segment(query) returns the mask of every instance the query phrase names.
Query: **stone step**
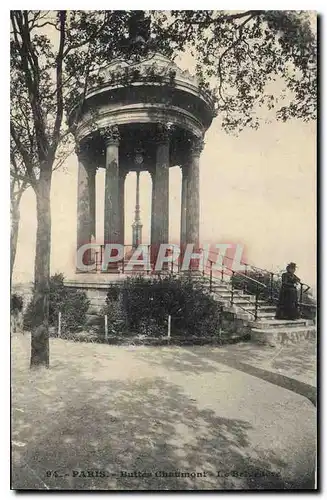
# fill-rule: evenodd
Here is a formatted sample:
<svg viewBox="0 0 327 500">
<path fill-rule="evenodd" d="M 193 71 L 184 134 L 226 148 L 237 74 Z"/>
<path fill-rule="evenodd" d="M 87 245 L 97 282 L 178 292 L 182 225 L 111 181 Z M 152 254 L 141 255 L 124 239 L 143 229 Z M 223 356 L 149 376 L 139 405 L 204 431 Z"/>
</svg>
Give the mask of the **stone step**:
<svg viewBox="0 0 327 500">
<path fill-rule="evenodd" d="M 268 320 L 270 321 L 275 319 L 275 316 L 272 314 L 270 314 L 266 313 L 268 314 L 261 313 L 263 314 L 258 314 L 257 317 L 257 321 L 264 321 Z"/>
<path fill-rule="evenodd" d="M 242 308 L 253 311 L 255 310 L 255 304 L 252 302 L 246 301 L 248 300 L 235 299 L 234 303 L 236 306 L 241 304 Z M 258 312 L 270 312 L 275 315 L 276 308 L 277 307 L 273 306 L 262 304 L 258 304 Z"/>
<path fill-rule="evenodd" d="M 273 328 L 278 329 L 286 327 L 293 327 L 293 328 L 297 327 L 308 326 L 309 322 L 308 321 L 304 319 L 294 320 L 295 321 L 289 320 L 277 320 L 273 318 L 274 319 L 267 319 L 258 321 L 254 321 L 250 322 L 250 326 L 254 328 L 273 329 Z"/>
<path fill-rule="evenodd" d="M 301 326 L 299 327 L 293 327 L 273 329 L 256 328 L 252 328 L 250 333 L 251 341 L 255 343 L 262 344 L 267 344 L 271 346 L 274 346 L 286 343 L 294 343 L 298 342 L 302 340 L 310 339 L 314 339 L 316 336 L 316 327 L 312 326 Z"/>
<path fill-rule="evenodd" d="M 229 287 L 216 286 L 212 286 L 211 289 L 212 292 L 227 293 L 231 293 L 229 289 L 227 288 Z M 210 289 L 210 287 L 206 287 L 209 289 Z"/>
<path fill-rule="evenodd" d="M 250 295 L 246 295 L 241 293 L 239 295 L 238 293 L 233 295 L 233 302 L 236 303 L 246 303 L 253 304 L 255 301 L 255 297 Z M 231 300 L 232 295 L 230 291 L 221 291 L 213 290 L 212 293 L 217 295 L 217 297 L 222 298 L 227 300 Z"/>
<path fill-rule="evenodd" d="M 258 312 L 257 316 L 257 320 L 255 320 L 254 315 L 254 309 L 244 309 L 243 307 L 231 306 L 228 304 L 224 304 L 224 309 L 228 312 L 234 313 L 236 317 L 250 323 L 250 324 L 257 325 L 257 322 L 263 323 L 265 325 L 275 321 L 275 316 L 274 312 Z"/>
</svg>

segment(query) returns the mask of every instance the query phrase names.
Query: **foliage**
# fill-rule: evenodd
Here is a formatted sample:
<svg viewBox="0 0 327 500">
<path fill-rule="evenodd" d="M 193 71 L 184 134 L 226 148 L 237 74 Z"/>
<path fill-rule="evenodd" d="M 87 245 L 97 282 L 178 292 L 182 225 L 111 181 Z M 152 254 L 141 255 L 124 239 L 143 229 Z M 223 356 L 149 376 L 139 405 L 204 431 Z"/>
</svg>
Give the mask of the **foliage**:
<svg viewBox="0 0 327 500">
<path fill-rule="evenodd" d="M 316 118 L 317 85 L 316 81 L 317 73 L 317 44 L 313 14 L 301 11 L 264 11 L 260 10 L 234 11 L 181 10 L 177 11 L 154 13 L 155 22 L 153 26 L 158 39 L 169 41 L 173 53 L 190 50 L 197 63 L 197 74 L 203 85 L 214 87 L 217 111 L 222 121 L 223 128 L 227 131 L 238 131 L 246 127 L 258 128 L 260 121 L 260 107 L 273 111 L 278 119 L 285 120 L 294 117 L 307 121 Z"/>
<path fill-rule="evenodd" d="M 167 325 L 168 315 L 171 315 L 171 326 L 173 335 L 186 335 L 209 336 L 218 334 L 220 322 L 219 308 L 214 300 L 208 295 L 204 293 L 201 287 L 188 277 L 175 277 L 170 275 L 160 278 L 147 278 L 140 276 L 128 278 L 118 287 L 119 293 L 117 300 L 113 300 L 112 288 L 108 291 L 106 311 L 109 325 L 111 320 L 110 316 L 116 309 L 115 325 L 117 325 L 117 315 L 120 319 L 121 331 L 128 332 L 128 334 L 137 333 L 148 335 L 167 335 Z"/>
<path fill-rule="evenodd" d="M 55 274 L 50 279 L 49 310 L 49 325 L 58 328 L 58 316 L 59 310 L 62 314 L 62 332 L 71 332 L 80 329 L 85 324 L 87 311 L 89 306 L 89 301 L 86 296 L 85 292 L 70 289 L 64 286 L 64 276 L 61 274 Z M 35 325 L 35 311 L 33 299 L 27 306 L 24 318 L 24 328 L 29 330 Z"/>
<path fill-rule="evenodd" d="M 14 293 L 11 296 L 10 309 L 12 314 L 16 315 L 22 311 L 23 309 L 23 305 L 24 303 L 23 298 L 21 295 Z"/>
</svg>

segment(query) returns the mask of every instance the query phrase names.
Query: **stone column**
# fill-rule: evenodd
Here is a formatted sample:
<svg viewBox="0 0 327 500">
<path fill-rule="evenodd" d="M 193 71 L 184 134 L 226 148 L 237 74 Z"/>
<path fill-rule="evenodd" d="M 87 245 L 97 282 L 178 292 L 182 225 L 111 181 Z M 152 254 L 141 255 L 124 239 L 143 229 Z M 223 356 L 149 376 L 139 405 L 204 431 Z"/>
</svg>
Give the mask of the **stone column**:
<svg viewBox="0 0 327 500">
<path fill-rule="evenodd" d="M 152 182 L 152 187 L 151 206 L 151 245 L 154 245 L 155 241 L 154 240 L 154 226 L 155 220 L 154 222 L 155 216 L 155 184 L 155 171 L 150 171 L 151 178 Z"/>
<path fill-rule="evenodd" d="M 88 171 L 88 181 L 90 201 L 90 230 L 91 238 L 96 238 L 96 173 L 97 169 L 96 169 L 95 165 L 91 165 L 90 169 Z"/>
<path fill-rule="evenodd" d="M 204 144 L 202 138 L 194 137 L 191 143 L 189 155 L 188 178 L 186 208 L 186 243 L 191 243 L 194 245 L 193 252 L 199 252 L 199 213 L 200 209 L 199 188 L 199 161 L 201 152 Z M 197 267 L 199 261 L 195 261 L 195 267 Z M 194 267 L 192 263 L 192 268 Z"/>
<path fill-rule="evenodd" d="M 105 141 L 106 151 L 106 158 L 105 163 L 106 167 L 105 188 L 104 229 L 104 244 L 111 243 L 111 244 L 120 243 L 121 239 L 120 233 L 121 227 L 119 193 L 119 141 L 120 139 L 119 130 L 117 126 L 102 128 L 100 132 Z M 110 265 L 110 270 L 114 272 L 118 270 L 118 263 Z"/>
<path fill-rule="evenodd" d="M 127 173 L 126 171 L 120 171 L 119 174 L 119 202 L 120 224 L 120 241 L 119 241 L 123 246 L 125 242 L 125 181 Z"/>
<path fill-rule="evenodd" d="M 158 129 L 156 138 L 157 140 L 156 163 L 154 189 L 154 213 L 153 234 L 154 252 L 153 256 L 156 256 L 160 243 L 169 243 L 169 162 L 169 137 L 168 130 L 163 126 Z"/>
<path fill-rule="evenodd" d="M 90 163 L 89 146 L 86 144 L 82 145 L 78 144 L 75 150 L 78 157 L 78 178 L 77 201 L 77 250 L 83 245 L 91 242 L 91 231 L 92 227 L 91 214 L 90 185 Z M 85 251 L 83 258 L 83 263 L 86 265 L 91 263 L 91 251 Z M 77 273 L 81 271 L 76 268 Z"/>
<path fill-rule="evenodd" d="M 181 197 L 181 210 L 180 233 L 180 245 L 181 253 L 182 255 L 185 248 L 186 240 L 186 233 L 187 211 L 187 197 L 188 175 L 188 169 L 187 165 L 183 165 L 181 169 L 182 173 Z"/>
</svg>

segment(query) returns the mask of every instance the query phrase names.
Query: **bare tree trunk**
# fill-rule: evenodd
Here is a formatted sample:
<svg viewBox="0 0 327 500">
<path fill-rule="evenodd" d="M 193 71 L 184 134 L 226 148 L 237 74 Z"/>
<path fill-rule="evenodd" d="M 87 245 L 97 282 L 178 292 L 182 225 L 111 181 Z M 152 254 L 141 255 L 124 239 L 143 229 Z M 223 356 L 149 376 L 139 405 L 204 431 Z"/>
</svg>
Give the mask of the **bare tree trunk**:
<svg viewBox="0 0 327 500">
<path fill-rule="evenodd" d="M 37 223 L 36 246 L 34 280 L 34 294 L 33 298 L 34 306 L 35 321 L 31 337 L 31 354 L 30 367 L 42 366 L 49 367 L 49 289 L 50 267 L 51 237 L 51 220 L 50 197 L 52 170 L 48 169 L 45 171 L 41 172 L 36 191 L 37 207 Z"/>
<path fill-rule="evenodd" d="M 17 248 L 18 233 L 19 229 L 20 215 L 19 204 L 20 200 L 11 200 L 11 224 L 10 247 L 10 283 L 12 283 L 12 277 L 15 260 Z"/>
</svg>

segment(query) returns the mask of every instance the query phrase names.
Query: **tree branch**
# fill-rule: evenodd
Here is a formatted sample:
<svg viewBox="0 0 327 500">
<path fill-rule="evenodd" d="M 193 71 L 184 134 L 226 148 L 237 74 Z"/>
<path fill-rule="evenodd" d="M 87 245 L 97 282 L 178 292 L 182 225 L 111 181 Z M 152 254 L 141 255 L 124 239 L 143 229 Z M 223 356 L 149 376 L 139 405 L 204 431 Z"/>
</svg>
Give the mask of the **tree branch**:
<svg viewBox="0 0 327 500">
<path fill-rule="evenodd" d="M 64 59 L 70 51 L 73 50 L 80 48 L 88 44 L 99 36 L 103 30 L 107 25 L 108 21 L 108 14 L 106 11 L 105 16 L 105 18 L 103 23 L 95 34 L 92 34 L 88 39 L 78 43 L 69 45 L 66 49 L 63 54 Z"/>
<path fill-rule="evenodd" d="M 60 39 L 59 48 L 56 61 L 56 86 L 57 106 L 55 122 L 52 139 L 53 154 L 55 154 L 55 151 L 58 145 L 58 142 L 63 115 L 63 95 L 62 80 L 64 49 L 65 43 L 66 15 L 66 11 L 60 11 Z"/>
<path fill-rule="evenodd" d="M 29 155 L 27 150 L 26 150 L 21 142 L 14 125 L 11 119 L 10 126 L 10 130 L 11 136 L 16 146 L 18 151 L 23 159 L 27 174 L 28 174 L 30 183 L 33 187 L 35 190 L 37 186 L 37 181 Z"/>
<path fill-rule="evenodd" d="M 30 38 L 28 23 L 28 18 L 19 11 L 11 11 L 11 17 L 12 23 L 16 32 L 16 22 L 18 26 L 18 32 L 21 38 L 21 44 L 18 39 L 17 34 L 15 38 L 23 72 L 25 77 L 27 90 L 32 111 L 35 128 L 35 134 L 40 164 L 46 159 L 49 147 L 49 143 L 46 133 L 46 129 L 41 105 L 39 95 L 39 82 L 40 74 L 37 55 L 36 57 L 33 45 Z M 30 76 L 32 71 L 34 79 Z M 24 25 L 24 18 L 27 24 L 28 25 Z"/>
<path fill-rule="evenodd" d="M 219 89 L 218 87 L 219 97 L 223 100 L 221 101 L 226 102 L 222 94 L 223 77 L 222 76 L 222 61 L 223 59 L 229 51 L 236 47 L 240 42 L 242 38 L 243 33 L 243 29 L 246 24 L 255 17 L 256 17 L 256 14 L 251 14 L 249 17 L 238 26 L 238 31 L 239 35 L 238 36 L 231 45 L 227 47 L 223 53 L 221 55 L 218 61 L 218 66 L 217 70 L 219 78 Z M 262 12 L 260 11 L 252 11 L 254 12 Z"/>
</svg>

